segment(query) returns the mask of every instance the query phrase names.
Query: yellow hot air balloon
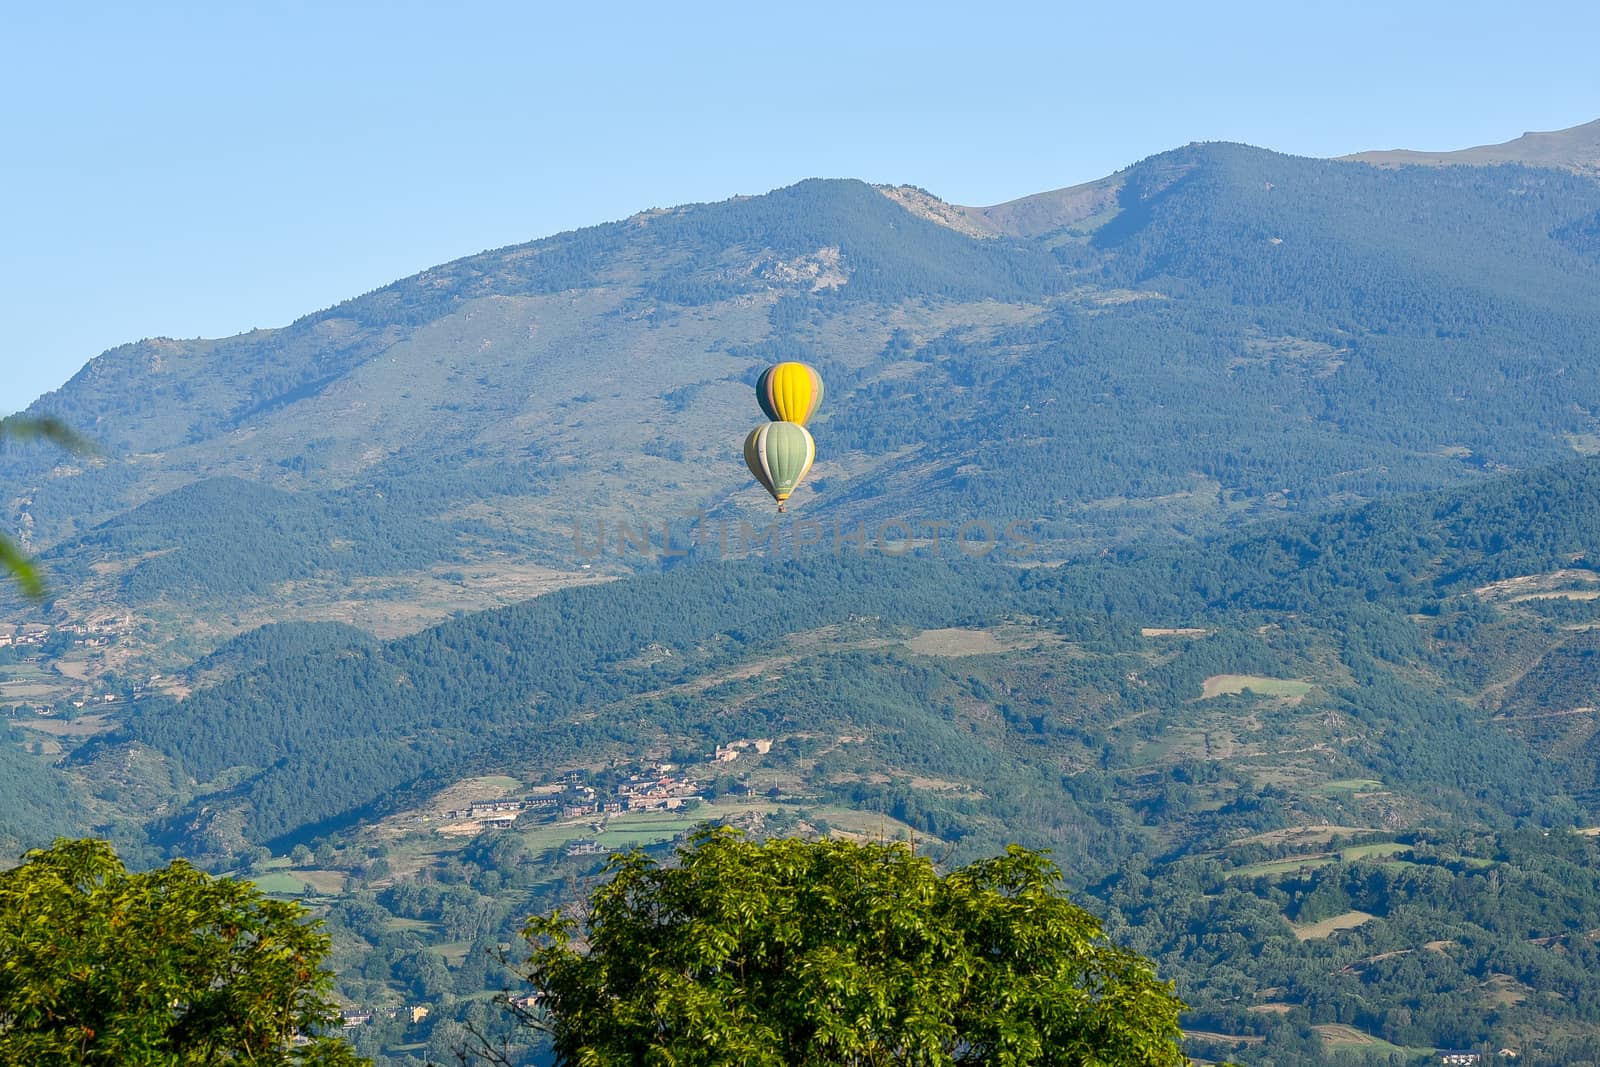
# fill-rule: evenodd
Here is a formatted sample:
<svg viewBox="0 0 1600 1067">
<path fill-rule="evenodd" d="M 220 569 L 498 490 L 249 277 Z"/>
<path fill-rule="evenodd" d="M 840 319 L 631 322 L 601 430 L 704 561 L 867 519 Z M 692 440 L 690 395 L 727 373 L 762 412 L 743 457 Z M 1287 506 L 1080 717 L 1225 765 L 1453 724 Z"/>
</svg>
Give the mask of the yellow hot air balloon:
<svg viewBox="0 0 1600 1067">
<path fill-rule="evenodd" d="M 771 367 L 762 373 L 756 387 L 757 399 L 764 413 L 775 422 L 784 421 L 804 426 L 820 404 L 824 391 L 823 382 L 818 372 L 808 364 L 787 360 Z"/>
<path fill-rule="evenodd" d="M 747 465 L 757 480 L 778 502 L 778 511 L 783 512 L 785 502 L 810 469 L 815 458 L 815 443 L 809 432 L 798 424 L 786 421 L 773 421 L 758 427 L 747 436 L 744 452 Z"/>
</svg>

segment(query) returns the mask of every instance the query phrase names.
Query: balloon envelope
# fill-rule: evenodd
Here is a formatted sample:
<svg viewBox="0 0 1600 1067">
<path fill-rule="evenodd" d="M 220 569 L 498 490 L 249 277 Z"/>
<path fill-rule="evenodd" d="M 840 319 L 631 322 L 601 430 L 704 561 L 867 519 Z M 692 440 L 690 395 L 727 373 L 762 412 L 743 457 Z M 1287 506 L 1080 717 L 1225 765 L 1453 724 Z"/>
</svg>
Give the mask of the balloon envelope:
<svg viewBox="0 0 1600 1067">
<path fill-rule="evenodd" d="M 759 426 L 748 435 L 745 444 L 745 457 L 747 465 L 760 484 L 782 505 L 809 471 L 815 458 L 815 442 L 805 427 L 786 421 L 776 421 Z"/>
<path fill-rule="evenodd" d="M 818 372 L 806 363 L 788 361 L 770 367 L 761 374 L 756 387 L 757 399 L 764 413 L 773 421 L 786 421 L 803 426 L 819 406 L 824 392 L 822 380 Z"/>
</svg>

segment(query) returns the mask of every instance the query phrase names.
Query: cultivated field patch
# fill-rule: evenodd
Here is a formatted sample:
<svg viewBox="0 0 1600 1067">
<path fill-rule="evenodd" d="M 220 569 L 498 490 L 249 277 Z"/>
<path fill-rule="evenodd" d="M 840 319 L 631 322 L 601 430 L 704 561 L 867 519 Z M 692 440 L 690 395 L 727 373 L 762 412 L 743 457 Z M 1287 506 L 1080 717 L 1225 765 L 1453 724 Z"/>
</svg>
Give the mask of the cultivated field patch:
<svg viewBox="0 0 1600 1067">
<path fill-rule="evenodd" d="M 1490 583 L 1475 589 L 1474 593 L 1483 599 L 1508 601 L 1513 603 L 1531 600 L 1561 598 L 1580 600 L 1593 599 L 1600 594 L 1600 575 L 1588 570 L 1562 569 L 1544 573 L 1519 576 Z"/>
<path fill-rule="evenodd" d="M 116 725 L 103 714 L 82 715 L 72 719 L 44 718 L 40 719 L 25 719 L 15 723 L 16 727 L 56 737 L 86 738 L 112 729 Z"/>
<path fill-rule="evenodd" d="M 921 655 L 949 658 L 1003 653 L 1017 647 L 1011 643 L 1003 643 L 992 631 L 984 629 L 946 628 L 923 631 L 904 643 L 909 651 Z"/>
<path fill-rule="evenodd" d="M 1393 1044 L 1350 1025 L 1342 1024 L 1319 1024 L 1312 1027 L 1322 1040 L 1325 1046 L 1331 1050 L 1341 1048 L 1362 1048 L 1405 1056 L 1414 1051 L 1431 1053 L 1433 1049 L 1411 1050 Z"/>
<path fill-rule="evenodd" d="M 1266 845 L 1274 845 L 1292 841 L 1309 845 L 1326 845 L 1336 836 L 1350 836 L 1375 832 L 1372 828 L 1357 827 L 1332 824 L 1313 824 L 1267 831 L 1240 839 L 1236 844 L 1260 843 Z"/>
<path fill-rule="evenodd" d="M 1336 861 L 1330 853 L 1321 854 L 1297 856 L 1245 865 L 1228 872 L 1226 877 L 1257 877 L 1287 874 L 1329 865 Z"/>
<path fill-rule="evenodd" d="M 1328 865 L 1338 862 L 1350 862 L 1378 857 L 1391 858 L 1410 852 L 1410 846 L 1397 842 L 1380 842 L 1371 844 L 1352 846 L 1334 851 L 1315 852 L 1244 865 L 1229 871 L 1227 877 L 1256 877 L 1286 874 Z M 1388 859 L 1392 864 L 1407 865 L 1409 861 L 1398 859 Z"/>
<path fill-rule="evenodd" d="M 1398 842 L 1379 842 L 1368 844 L 1353 846 L 1340 850 L 1340 858 L 1347 862 L 1376 857 L 1391 857 L 1411 852 L 1411 846 Z"/>
<path fill-rule="evenodd" d="M 295 875 L 281 872 L 273 872 L 248 879 L 262 892 L 273 895 L 301 897 L 312 890 L 307 882 Z"/>
<path fill-rule="evenodd" d="M 1257 1035 L 1234 1035 L 1211 1031 L 1187 1030 L 1183 1033 L 1186 1039 L 1209 1043 L 1224 1044 L 1235 1046 L 1253 1046 L 1265 1043 L 1265 1037 Z"/>
<path fill-rule="evenodd" d="M 1339 931 L 1357 928 L 1375 918 L 1371 914 L 1358 910 L 1353 910 L 1310 924 L 1291 924 L 1295 936 L 1300 942 L 1326 938 Z"/>
<path fill-rule="evenodd" d="M 1237 695 L 1248 691 L 1258 696 L 1283 697 L 1299 700 L 1313 687 L 1311 683 L 1295 679 L 1278 679 L 1261 676 L 1226 674 L 1209 676 L 1202 682 L 1202 699 L 1208 699 L 1223 695 Z"/>
</svg>

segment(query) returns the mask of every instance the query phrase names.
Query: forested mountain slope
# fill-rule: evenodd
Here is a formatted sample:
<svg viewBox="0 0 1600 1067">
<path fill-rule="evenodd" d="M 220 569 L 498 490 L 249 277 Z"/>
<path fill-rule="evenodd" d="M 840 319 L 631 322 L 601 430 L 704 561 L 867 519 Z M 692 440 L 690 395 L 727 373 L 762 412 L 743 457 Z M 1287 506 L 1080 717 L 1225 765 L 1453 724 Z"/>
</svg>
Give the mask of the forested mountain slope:
<svg viewBox="0 0 1600 1067">
<path fill-rule="evenodd" d="M 845 766 L 960 782 L 991 793 L 991 804 L 970 798 L 927 818 L 926 831 L 983 850 L 1011 834 L 1074 850 L 1075 863 L 1112 863 L 1129 847 L 1189 847 L 1238 825 L 1234 818 L 1166 798 L 1153 813 L 1150 774 L 1201 766 L 1223 813 L 1271 780 L 1286 789 L 1277 818 L 1422 822 L 1439 815 L 1494 824 L 1528 818 L 1555 825 L 1582 819 L 1595 786 L 1591 748 L 1548 745 L 1498 713 L 1506 684 L 1510 708 L 1544 705 L 1524 657 L 1575 655 L 1586 639 L 1587 600 L 1496 598 L 1496 583 L 1553 573 L 1583 575 L 1600 555 L 1600 461 L 1585 460 L 1526 476 L 1282 524 L 1200 546 L 1138 550 L 1058 568 L 1019 569 L 975 560 L 812 550 L 799 558 L 690 564 L 659 574 L 561 592 L 376 646 L 356 631 L 267 632 L 222 659 L 240 662 L 234 676 L 178 702 L 147 698 L 74 758 L 91 767 L 127 743 L 160 753 L 192 785 L 194 804 L 150 824 L 157 836 L 187 850 L 228 851 L 263 842 L 279 848 L 404 805 L 414 789 L 478 773 L 547 774 L 609 754 L 707 748 L 747 734 L 863 737 L 828 773 L 801 759 L 795 771 L 815 787 L 839 787 Z M 953 628 L 1005 635 L 955 659 L 922 648 L 916 634 Z M 1384 798 L 1373 810 L 1322 795 L 1322 782 L 1351 777 L 1384 781 Z M 1086 842 L 1069 825 L 1121 826 L 1124 843 Z M 1018 815 L 1024 794 L 1054 810 Z M 1080 809 L 1087 781 L 1105 810 Z"/>
</svg>

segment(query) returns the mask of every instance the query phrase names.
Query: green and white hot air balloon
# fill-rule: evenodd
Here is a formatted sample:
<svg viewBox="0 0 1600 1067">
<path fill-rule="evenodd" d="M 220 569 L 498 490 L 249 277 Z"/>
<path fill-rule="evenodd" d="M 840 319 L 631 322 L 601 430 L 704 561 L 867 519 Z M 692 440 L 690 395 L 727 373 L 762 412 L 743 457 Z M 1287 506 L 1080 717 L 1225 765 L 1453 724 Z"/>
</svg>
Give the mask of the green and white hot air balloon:
<svg viewBox="0 0 1600 1067">
<path fill-rule="evenodd" d="M 782 513 L 786 501 L 809 471 L 815 458 L 815 443 L 810 433 L 800 424 L 776 420 L 757 427 L 747 437 L 744 450 L 747 465 L 757 480 L 778 501 L 778 510 Z"/>
</svg>

